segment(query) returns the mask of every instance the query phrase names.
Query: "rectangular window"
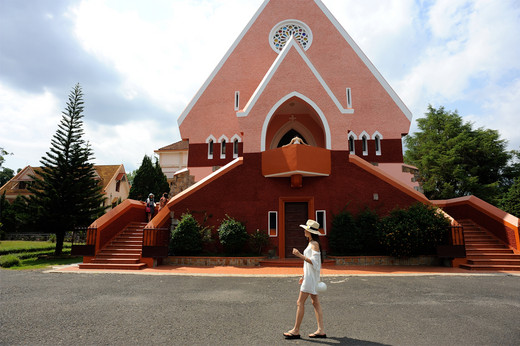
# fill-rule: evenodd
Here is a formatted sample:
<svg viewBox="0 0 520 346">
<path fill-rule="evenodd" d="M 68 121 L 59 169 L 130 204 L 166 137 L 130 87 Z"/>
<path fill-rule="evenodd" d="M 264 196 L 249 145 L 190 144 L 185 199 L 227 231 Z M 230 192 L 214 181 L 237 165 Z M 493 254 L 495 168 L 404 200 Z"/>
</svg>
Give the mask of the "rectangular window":
<svg viewBox="0 0 520 346">
<path fill-rule="evenodd" d="M 381 140 L 379 136 L 376 136 L 375 139 L 375 145 L 376 155 L 380 156 L 381 154 Z"/>
<path fill-rule="evenodd" d="M 362 147 L 363 155 L 368 155 L 368 147 L 367 138 L 368 137 L 364 136 L 362 138 Z"/>
<path fill-rule="evenodd" d="M 235 91 L 235 101 L 234 110 L 237 111 L 239 110 L 240 104 L 240 93 L 239 91 Z"/>
<path fill-rule="evenodd" d="M 277 219 L 277 212 L 275 211 L 269 211 L 268 214 L 268 233 L 270 237 L 277 237 L 278 235 L 278 231 L 277 224 L 278 226 Z"/>
<path fill-rule="evenodd" d="M 326 211 L 324 210 L 317 210 L 316 213 L 316 220 L 320 225 L 320 232 L 322 235 L 326 235 L 327 234 L 326 229 Z"/>
<path fill-rule="evenodd" d="M 351 88 L 347 88 L 346 90 L 347 102 L 347 108 L 352 108 L 352 103 Z"/>
<path fill-rule="evenodd" d="M 120 190 L 120 185 L 121 181 L 117 181 L 116 184 L 116 189 L 115 187 L 116 192 L 119 192 Z"/>
<path fill-rule="evenodd" d="M 238 139 L 235 139 L 233 143 L 233 157 L 236 158 L 237 158 L 239 153 L 238 144 L 239 143 Z"/>
<path fill-rule="evenodd" d="M 225 159 L 226 155 L 226 142 L 227 141 L 223 140 L 221 142 L 221 148 L 220 157 L 221 159 Z"/>
<path fill-rule="evenodd" d="M 349 146 L 350 154 L 355 154 L 355 144 L 354 137 L 350 136 L 352 137 L 349 137 Z"/>
<path fill-rule="evenodd" d="M 213 159 L 213 150 L 214 150 L 213 148 L 214 144 L 213 140 L 210 140 L 208 143 L 208 159 Z"/>
</svg>

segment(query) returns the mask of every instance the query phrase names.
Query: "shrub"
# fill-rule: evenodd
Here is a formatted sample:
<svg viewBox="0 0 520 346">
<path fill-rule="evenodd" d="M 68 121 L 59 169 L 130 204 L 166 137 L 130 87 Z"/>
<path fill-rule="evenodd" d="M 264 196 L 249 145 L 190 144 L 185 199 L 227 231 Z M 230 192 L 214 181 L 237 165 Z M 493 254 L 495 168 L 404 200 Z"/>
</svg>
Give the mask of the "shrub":
<svg viewBox="0 0 520 346">
<path fill-rule="evenodd" d="M 219 227 L 218 231 L 220 242 L 224 248 L 225 252 L 231 254 L 236 254 L 243 250 L 244 246 L 249 238 L 244 225 L 240 222 L 228 216 L 223 221 Z"/>
<path fill-rule="evenodd" d="M 421 255 L 427 255 L 435 253 L 436 246 L 444 242 L 448 234 L 447 231 L 450 225 L 450 221 L 440 214 L 436 208 L 419 203 L 405 209 L 396 209 L 387 216 L 381 220 L 381 242 L 390 255 L 397 257 L 411 257 Z"/>
<path fill-rule="evenodd" d="M 192 255 L 200 253 L 202 249 L 201 226 L 190 213 L 183 214 L 179 223 L 172 232 L 170 245 L 170 249 L 174 255 Z"/>
<path fill-rule="evenodd" d="M 19 266 L 21 262 L 20 263 L 20 259 L 16 256 L 11 254 L 7 254 L 9 255 L 0 256 L 0 267 L 8 268 L 14 266 Z"/>
<path fill-rule="evenodd" d="M 258 228 L 255 233 L 251 234 L 249 240 L 251 249 L 256 253 L 260 255 L 261 253 L 262 248 L 268 245 L 269 243 L 269 235 L 264 231 L 260 231 Z"/>
<path fill-rule="evenodd" d="M 363 243 L 362 232 L 358 227 L 352 214 L 346 210 L 342 210 L 340 213 L 333 215 L 332 223 L 329 238 L 330 247 L 333 253 L 337 255 L 348 255 L 357 254 L 363 249 Z"/>
<path fill-rule="evenodd" d="M 362 247 L 362 252 L 365 254 L 384 254 L 384 249 L 381 245 L 379 228 L 380 218 L 378 214 L 374 211 L 368 208 L 366 208 L 359 213 L 355 218 L 356 224 L 360 232 Z"/>
</svg>

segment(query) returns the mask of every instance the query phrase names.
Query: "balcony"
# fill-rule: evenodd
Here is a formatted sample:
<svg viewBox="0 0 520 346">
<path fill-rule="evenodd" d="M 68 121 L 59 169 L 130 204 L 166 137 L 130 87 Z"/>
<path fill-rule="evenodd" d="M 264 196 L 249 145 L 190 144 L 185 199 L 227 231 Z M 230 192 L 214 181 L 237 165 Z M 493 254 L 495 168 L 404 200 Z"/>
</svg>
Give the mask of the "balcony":
<svg viewBox="0 0 520 346">
<path fill-rule="evenodd" d="M 331 155 L 329 150 L 322 148 L 310 146 L 303 144 L 293 144 L 279 148 L 266 151 L 262 153 L 262 174 L 266 177 L 290 177 L 295 176 L 310 177 L 329 176 L 331 172 Z"/>
</svg>

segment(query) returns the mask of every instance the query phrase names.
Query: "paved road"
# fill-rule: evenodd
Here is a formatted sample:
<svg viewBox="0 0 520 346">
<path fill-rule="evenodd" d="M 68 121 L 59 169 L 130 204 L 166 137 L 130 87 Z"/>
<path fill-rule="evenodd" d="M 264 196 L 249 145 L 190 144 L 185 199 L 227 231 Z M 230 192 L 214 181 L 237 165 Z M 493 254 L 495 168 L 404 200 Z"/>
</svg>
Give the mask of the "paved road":
<svg viewBox="0 0 520 346">
<path fill-rule="evenodd" d="M 272 278 L 250 278 L 198 277 L 104 274 L 59 274 L 40 271 L 16 271 L 0 270 L 0 345 L 258 345 L 326 344 L 337 345 L 517 345 L 520 338 L 520 276 L 501 275 L 485 276 L 389 276 L 380 277 L 351 276 L 325 278 L 330 288 L 322 297 L 328 340 L 317 341 L 306 338 L 298 341 L 285 341 L 281 334 L 292 327 L 298 290 L 297 279 L 293 277 Z M 314 314 L 309 300 L 301 332 L 307 334 L 315 330 Z"/>
</svg>

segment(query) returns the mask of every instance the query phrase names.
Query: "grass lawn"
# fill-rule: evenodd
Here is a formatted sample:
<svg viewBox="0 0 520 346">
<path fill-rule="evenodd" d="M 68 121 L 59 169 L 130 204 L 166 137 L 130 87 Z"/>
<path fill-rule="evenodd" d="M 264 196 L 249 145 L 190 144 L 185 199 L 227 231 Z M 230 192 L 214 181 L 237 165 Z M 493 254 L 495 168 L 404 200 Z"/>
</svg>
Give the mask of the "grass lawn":
<svg viewBox="0 0 520 346">
<path fill-rule="evenodd" d="M 46 241 L 26 241 L 10 240 L 8 241 L 0 241 L 0 253 L 9 252 L 21 252 L 29 250 L 37 250 L 54 249 L 56 244 Z"/>
<path fill-rule="evenodd" d="M 68 258 L 48 259 L 30 258 L 21 260 L 21 265 L 8 268 L 4 269 L 19 270 L 39 269 L 52 266 L 63 265 L 78 263 L 82 262 L 82 257 L 69 257 Z"/>
<path fill-rule="evenodd" d="M 20 258 L 20 265 L 1 269 L 11 269 L 16 270 L 45 268 L 50 266 L 77 263 L 82 261 L 82 257 L 73 257 L 65 255 L 58 258 L 52 258 L 56 244 L 44 241 L 0 241 L 0 254 L 4 254 L 9 253 Z M 64 243 L 64 252 L 70 252 L 71 243 Z M 50 258 L 38 258 L 42 255 L 46 255 Z"/>
</svg>

